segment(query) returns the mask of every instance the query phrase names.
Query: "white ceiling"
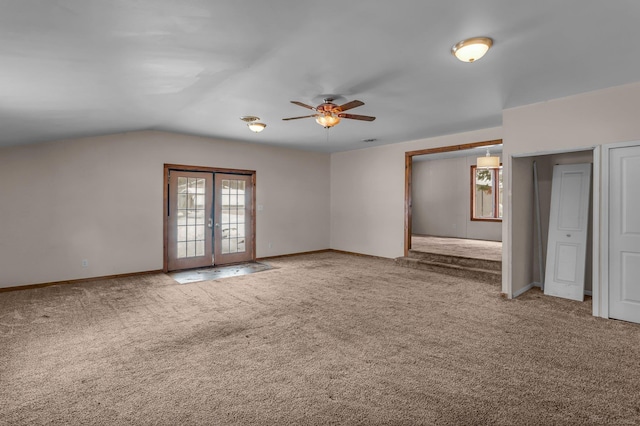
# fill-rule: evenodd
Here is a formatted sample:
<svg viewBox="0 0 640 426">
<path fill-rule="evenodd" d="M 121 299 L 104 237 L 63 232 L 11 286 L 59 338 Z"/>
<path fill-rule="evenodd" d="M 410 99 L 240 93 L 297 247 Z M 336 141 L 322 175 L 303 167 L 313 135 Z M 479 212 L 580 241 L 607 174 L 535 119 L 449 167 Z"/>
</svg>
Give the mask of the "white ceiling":
<svg viewBox="0 0 640 426">
<path fill-rule="evenodd" d="M 458 0 L 334 1 L 268 0 L 3 0 L 0 5 L 0 146 L 147 129 L 154 129 L 328 152 L 355 149 L 501 125 L 503 109 L 640 80 L 640 0 Z M 327 131 L 310 119 L 284 122 L 283 117 L 307 115 L 310 111 L 289 103 L 292 99 L 317 106 L 326 94 L 340 95 L 343 102 L 358 99 L 367 104 L 350 112 L 378 117 L 374 123 L 346 120 Z M 492 36 L 495 45 L 484 58 L 473 64 L 460 63 L 449 53 L 452 44 L 472 36 Z M 264 133 L 252 134 L 238 117 L 256 114 L 268 125 Z M 376 142 L 365 144 L 362 139 L 377 138 Z"/>
</svg>

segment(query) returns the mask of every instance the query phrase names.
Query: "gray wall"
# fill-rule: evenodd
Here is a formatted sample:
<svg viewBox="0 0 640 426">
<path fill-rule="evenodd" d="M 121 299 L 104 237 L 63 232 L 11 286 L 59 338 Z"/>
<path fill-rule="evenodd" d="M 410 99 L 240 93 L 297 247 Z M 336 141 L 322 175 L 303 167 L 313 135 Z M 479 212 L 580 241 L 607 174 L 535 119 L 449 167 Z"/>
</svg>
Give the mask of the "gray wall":
<svg viewBox="0 0 640 426">
<path fill-rule="evenodd" d="M 162 132 L 148 131 L 0 148 L 0 219 L 0 287 L 7 287 L 163 269 L 163 164 L 171 164 L 251 170 L 256 170 L 256 202 L 261 208 L 256 211 L 256 244 L 257 258 L 329 248 L 330 155 L 231 141 L 227 141 Z M 88 259 L 88 267 L 82 267 L 82 259 Z"/>
<path fill-rule="evenodd" d="M 502 222 L 470 221 L 470 206 L 471 186 L 470 167 L 476 163 L 477 156 L 473 156 L 431 160 L 426 160 L 414 157 L 412 172 L 412 232 L 415 234 L 499 241 L 502 241 Z"/>
</svg>

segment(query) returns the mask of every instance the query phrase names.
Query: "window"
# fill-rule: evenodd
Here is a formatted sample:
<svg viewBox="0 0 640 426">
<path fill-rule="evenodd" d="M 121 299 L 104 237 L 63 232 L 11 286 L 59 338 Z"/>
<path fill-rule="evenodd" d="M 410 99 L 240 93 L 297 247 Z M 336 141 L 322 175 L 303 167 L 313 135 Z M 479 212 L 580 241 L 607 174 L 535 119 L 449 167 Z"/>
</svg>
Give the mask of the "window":
<svg viewBox="0 0 640 426">
<path fill-rule="evenodd" d="M 471 220 L 496 221 L 501 221 L 503 212 L 503 190 L 502 167 L 496 169 L 478 168 L 475 166 L 471 166 Z"/>
</svg>

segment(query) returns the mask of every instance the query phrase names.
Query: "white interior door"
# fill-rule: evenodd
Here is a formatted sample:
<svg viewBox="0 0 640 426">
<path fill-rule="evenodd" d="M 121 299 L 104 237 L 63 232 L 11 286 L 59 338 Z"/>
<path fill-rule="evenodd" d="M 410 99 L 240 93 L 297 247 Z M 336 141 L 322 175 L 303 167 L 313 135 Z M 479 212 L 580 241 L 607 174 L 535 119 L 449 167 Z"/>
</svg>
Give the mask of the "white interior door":
<svg viewBox="0 0 640 426">
<path fill-rule="evenodd" d="M 640 190 L 638 186 L 640 182 L 640 145 L 610 149 L 609 161 L 609 317 L 633 322 L 640 323 Z"/>
<path fill-rule="evenodd" d="M 544 294 L 580 301 L 584 300 L 585 272 L 591 174 L 591 163 L 583 164 L 559 165 L 554 166 L 553 176 L 547 252 L 547 257 L 544 288 Z"/>
</svg>

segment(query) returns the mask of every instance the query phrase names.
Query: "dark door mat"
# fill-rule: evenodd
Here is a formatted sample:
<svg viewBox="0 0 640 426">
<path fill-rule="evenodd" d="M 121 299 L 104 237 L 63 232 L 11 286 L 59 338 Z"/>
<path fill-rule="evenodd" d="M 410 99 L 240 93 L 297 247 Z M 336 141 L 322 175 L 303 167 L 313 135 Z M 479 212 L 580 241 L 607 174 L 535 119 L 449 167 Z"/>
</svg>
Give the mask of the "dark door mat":
<svg viewBox="0 0 640 426">
<path fill-rule="evenodd" d="M 216 266 L 205 268 L 195 269 L 183 271 L 177 271 L 168 273 L 169 276 L 179 283 L 183 284 L 220 279 L 225 278 L 250 274 L 267 270 L 272 269 L 270 265 L 264 263 L 254 262 L 246 262 L 246 263 L 217 267 Z"/>
</svg>

